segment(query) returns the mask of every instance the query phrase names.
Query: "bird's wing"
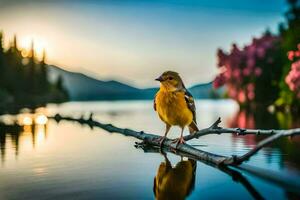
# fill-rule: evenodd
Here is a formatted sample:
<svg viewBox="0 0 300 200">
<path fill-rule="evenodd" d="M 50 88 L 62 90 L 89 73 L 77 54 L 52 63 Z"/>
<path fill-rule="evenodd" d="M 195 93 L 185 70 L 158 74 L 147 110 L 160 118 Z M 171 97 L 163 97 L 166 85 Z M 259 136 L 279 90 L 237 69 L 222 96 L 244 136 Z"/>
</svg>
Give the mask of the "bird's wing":
<svg viewBox="0 0 300 200">
<path fill-rule="evenodd" d="M 154 110 L 156 111 L 156 96 L 158 95 L 155 95 L 153 105 Z"/>
<path fill-rule="evenodd" d="M 190 109 L 193 115 L 193 120 L 196 124 L 196 109 L 194 99 L 190 92 L 187 90 L 185 90 L 185 100 L 189 109 Z"/>
</svg>

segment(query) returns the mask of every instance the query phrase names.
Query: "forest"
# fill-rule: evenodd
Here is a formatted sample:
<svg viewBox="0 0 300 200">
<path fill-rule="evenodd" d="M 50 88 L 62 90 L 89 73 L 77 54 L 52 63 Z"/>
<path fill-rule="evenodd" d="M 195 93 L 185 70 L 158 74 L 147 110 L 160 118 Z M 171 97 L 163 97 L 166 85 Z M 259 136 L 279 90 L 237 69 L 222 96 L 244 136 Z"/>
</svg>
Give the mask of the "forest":
<svg viewBox="0 0 300 200">
<path fill-rule="evenodd" d="M 45 63 L 46 57 L 46 52 L 44 51 L 42 60 L 38 60 L 35 54 L 34 43 L 32 40 L 31 49 L 27 51 L 18 48 L 18 40 L 16 35 L 7 50 L 4 49 L 3 41 L 4 35 L 0 31 L 0 107 L 1 112 L 7 111 L 12 112 L 17 112 L 18 109 L 24 107 L 33 108 L 44 105 L 51 102 L 58 103 L 68 100 L 68 93 L 64 87 L 62 77 L 58 77 L 56 81 L 50 82 L 48 77 L 47 64 Z"/>
</svg>

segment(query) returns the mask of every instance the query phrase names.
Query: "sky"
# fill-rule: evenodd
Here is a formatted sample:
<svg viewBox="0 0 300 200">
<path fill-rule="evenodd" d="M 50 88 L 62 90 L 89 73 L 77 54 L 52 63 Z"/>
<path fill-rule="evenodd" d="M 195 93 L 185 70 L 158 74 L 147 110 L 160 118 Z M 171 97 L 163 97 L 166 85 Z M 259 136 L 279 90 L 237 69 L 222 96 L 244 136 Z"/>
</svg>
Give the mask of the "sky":
<svg viewBox="0 0 300 200">
<path fill-rule="evenodd" d="M 56 65 L 68 70 L 84 73 L 95 78 L 106 80 L 116 79 L 140 88 L 156 86 L 155 78 L 164 71 L 171 70 L 179 72 L 187 86 L 212 81 L 218 71 L 216 65 L 217 61 L 216 56 L 217 47 L 228 51 L 233 43 L 243 46 L 251 41 L 253 37 L 258 37 L 268 28 L 273 31 L 277 31 L 278 23 L 284 21 L 284 13 L 286 9 L 285 0 L 220 0 L 216 1 L 208 0 L 87 0 L 39 0 L 0 0 L 0 28 L 4 33 L 6 46 L 16 33 L 18 37 L 19 48 L 29 49 L 31 40 L 34 40 L 36 52 L 40 55 L 44 48 L 47 54 L 47 63 Z"/>
</svg>

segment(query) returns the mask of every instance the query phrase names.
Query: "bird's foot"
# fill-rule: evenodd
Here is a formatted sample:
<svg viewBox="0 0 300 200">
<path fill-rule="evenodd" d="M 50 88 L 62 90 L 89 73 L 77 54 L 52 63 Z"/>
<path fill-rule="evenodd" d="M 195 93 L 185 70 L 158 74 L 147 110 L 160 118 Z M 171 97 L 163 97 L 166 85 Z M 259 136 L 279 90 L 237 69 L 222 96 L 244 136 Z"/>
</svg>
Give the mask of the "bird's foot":
<svg viewBox="0 0 300 200">
<path fill-rule="evenodd" d="M 174 148 L 170 147 L 169 150 L 175 154 L 177 154 L 177 152 L 176 148 Z"/>
<path fill-rule="evenodd" d="M 185 144 L 186 143 L 183 137 L 180 137 L 180 139 L 179 143 L 181 144 Z"/>
<path fill-rule="evenodd" d="M 160 145 L 159 144 L 160 150 L 162 148 L 163 144 L 164 140 L 165 142 L 166 136 L 163 136 L 156 141 L 158 141 Z"/>
<path fill-rule="evenodd" d="M 184 141 L 183 137 L 181 137 L 179 138 L 174 139 L 173 138 L 172 143 L 176 143 L 176 148 L 177 148 L 179 144 L 184 144 L 185 143 L 185 139 Z"/>
<path fill-rule="evenodd" d="M 176 145 L 179 141 L 179 138 L 174 138 L 176 139 L 172 139 L 171 143 L 176 143 Z"/>
</svg>

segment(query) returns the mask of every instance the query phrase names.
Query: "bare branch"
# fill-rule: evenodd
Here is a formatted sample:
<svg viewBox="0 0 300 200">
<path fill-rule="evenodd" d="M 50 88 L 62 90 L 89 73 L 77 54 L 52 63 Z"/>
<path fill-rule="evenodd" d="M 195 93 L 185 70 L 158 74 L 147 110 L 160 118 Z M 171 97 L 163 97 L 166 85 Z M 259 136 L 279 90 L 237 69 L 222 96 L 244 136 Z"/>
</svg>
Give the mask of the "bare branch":
<svg viewBox="0 0 300 200">
<path fill-rule="evenodd" d="M 243 135 L 251 134 L 262 135 L 273 135 L 258 143 L 258 145 L 243 156 L 236 156 L 228 157 L 207 152 L 193 147 L 187 144 L 180 144 L 176 149 L 176 145 L 170 139 L 166 139 L 163 144 L 163 147 L 169 151 L 176 154 L 183 155 L 192 159 L 198 160 L 212 166 L 216 167 L 225 172 L 229 172 L 229 167 L 237 168 L 248 172 L 254 175 L 283 187 L 288 190 L 300 194 L 300 182 L 288 177 L 283 178 L 280 174 L 272 171 L 272 175 L 276 174 L 276 177 L 264 175 L 264 170 L 252 167 L 242 163 L 247 160 L 262 148 L 277 139 L 284 136 L 300 135 L 300 128 L 287 130 L 252 130 L 236 128 L 230 129 L 232 128 L 225 129 L 218 126 L 221 121 L 219 117 L 218 120 L 212 124 L 209 128 L 200 130 L 191 137 L 185 136 L 188 140 L 212 133 L 212 134 L 231 133 L 235 133 Z M 137 148 L 138 146 L 147 144 L 158 148 L 160 144 L 159 140 L 162 136 L 146 133 L 140 130 L 140 132 L 129 129 L 123 129 L 110 124 L 104 124 L 93 120 L 92 115 L 87 119 L 82 118 L 76 119 L 69 117 L 64 117 L 58 114 L 53 117 L 48 117 L 56 120 L 58 122 L 61 120 L 65 120 L 77 122 L 81 124 L 85 124 L 91 127 L 98 127 L 112 133 L 119 133 L 128 136 L 134 137 L 142 141 L 142 143 L 136 143 Z M 253 196 L 257 194 L 257 198 L 261 198 L 252 187 L 248 189 L 252 190 Z M 175 148 L 177 152 L 174 152 Z M 248 184 L 246 181 L 244 184 Z M 285 180 L 280 181 L 281 179 Z"/>
<path fill-rule="evenodd" d="M 223 128 L 218 126 L 218 125 L 221 121 L 219 117 L 218 120 L 212 124 L 209 128 L 202 129 L 191 135 L 188 135 L 184 137 L 185 142 L 186 141 L 203 136 L 210 134 L 221 134 L 228 133 L 240 135 L 250 135 L 248 134 L 255 135 L 272 135 L 280 133 L 283 135 L 281 136 L 289 136 L 296 135 L 300 134 L 300 128 L 295 129 L 283 130 L 272 130 L 252 129 L 232 128 Z"/>
<path fill-rule="evenodd" d="M 290 136 L 299 135 L 300 133 L 300 128 L 296 129 L 284 130 L 272 131 L 276 134 L 269 137 L 261 141 L 252 149 L 242 156 L 236 157 L 233 164 L 237 165 L 247 160 L 249 160 L 249 158 L 255 154 L 261 149 L 266 146 L 270 144 L 274 141 L 282 137 L 286 136 Z M 226 162 L 228 162 L 227 160 Z"/>
<path fill-rule="evenodd" d="M 246 135 L 250 134 L 261 135 L 271 135 L 271 136 L 260 142 L 251 150 L 245 154 L 241 156 L 237 156 L 227 157 L 206 152 L 202 150 L 198 149 L 186 144 L 182 144 L 177 147 L 171 140 L 167 139 L 164 142 L 164 146 L 169 148 L 178 150 L 182 152 L 190 154 L 194 156 L 199 160 L 211 162 L 217 165 L 221 164 L 230 165 L 238 165 L 247 160 L 261 149 L 276 140 L 284 136 L 292 136 L 300 134 L 300 128 L 295 129 L 283 130 L 268 130 L 252 129 L 230 128 L 223 128 L 218 126 L 221 122 L 220 117 L 208 128 L 200 130 L 194 134 L 183 137 L 186 141 L 206 135 L 213 134 L 234 133 L 240 135 Z M 79 123 L 88 125 L 92 128 L 94 127 L 98 127 L 110 132 L 120 133 L 126 136 L 131 136 L 141 140 L 146 143 L 156 146 L 160 146 L 159 139 L 162 137 L 157 135 L 146 133 L 142 131 L 138 132 L 130 129 L 124 129 L 114 126 L 110 124 L 104 124 L 93 120 L 92 113 L 87 120 L 82 117 L 78 119 L 76 119 L 69 117 L 63 117 L 58 114 L 53 117 L 58 122 L 63 119 L 66 120 L 79 122 Z"/>
<path fill-rule="evenodd" d="M 247 135 L 251 134 L 260 135 L 271 135 L 271 136 L 265 139 L 260 142 L 251 150 L 245 154 L 241 156 L 233 156 L 225 161 L 224 164 L 231 165 L 238 165 L 247 160 L 261 149 L 276 140 L 280 138 L 285 136 L 289 136 L 300 135 L 300 128 L 285 130 L 270 130 L 252 129 L 230 128 L 223 128 L 218 126 L 218 125 L 221 121 L 219 117 L 216 122 L 215 122 L 208 128 L 199 130 L 199 131 L 191 135 L 188 135 L 184 137 L 185 141 L 186 141 L 206 135 L 211 134 L 216 134 L 233 133 L 239 135 Z"/>
<path fill-rule="evenodd" d="M 58 114 L 57 114 L 53 117 L 48 117 L 54 119 L 58 122 L 61 120 L 65 120 L 77 122 L 81 124 L 86 124 L 90 126 L 91 127 L 98 127 L 112 133 L 118 133 L 122 134 L 126 136 L 131 136 L 143 141 L 145 143 L 158 147 L 160 146 L 160 140 L 161 136 L 143 132 L 144 131 L 136 131 L 129 129 L 123 129 L 115 126 L 111 124 L 105 124 L 95 121 L 91 118 L 86 120 L 82 118 L 76 119 L 69 117 L 64 117 Z M 174 150 L 179 151 L 195 156 L 197 160 L 200 160 L 208 162 L 213 163 L 217 165 L 224 163 L 227 159 L 232 159 L 229 157 L 222 156 L 220 155 L 214 154 L 198 149 L 195 148 L 187 144 L 179 144 L 177 148 L 176 149 L 176 144 L 171 140 L 170 139 L 166 139 L 163 144 L 163 146 Z"/>
</svg>

